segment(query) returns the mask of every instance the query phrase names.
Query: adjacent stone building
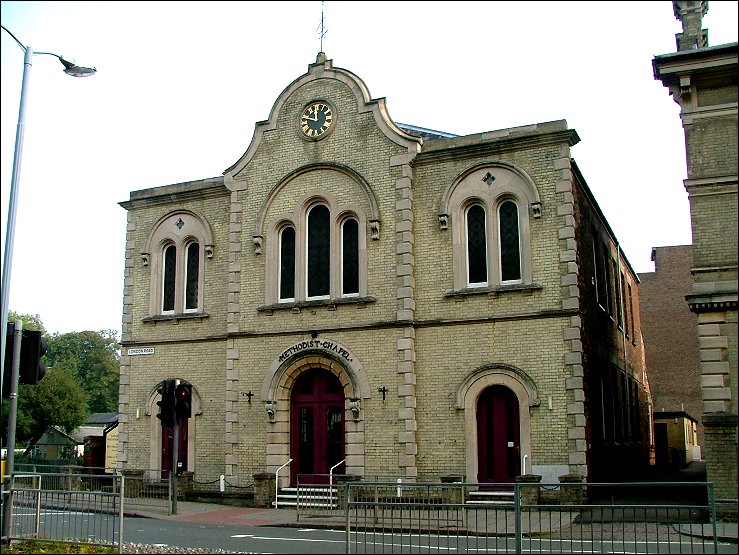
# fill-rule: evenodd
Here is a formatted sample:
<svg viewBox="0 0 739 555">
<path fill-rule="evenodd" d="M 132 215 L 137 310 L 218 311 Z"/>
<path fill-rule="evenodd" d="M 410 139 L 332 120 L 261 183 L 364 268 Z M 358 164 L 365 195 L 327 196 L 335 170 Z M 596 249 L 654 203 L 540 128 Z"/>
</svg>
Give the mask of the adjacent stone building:
<svg viewBox="0 0 739 555">
<path fill-rule="evenodd" d="M 702 419 L 708 480 L 716 483 L 716 497 L 733 501 L 728 504 L 736 515 L 737 489 L 737 419 L 739 395 L 737 388 L 737 302 L 738 298 L 737 273 L 737 172 L 737 83 L 739 46 L 735 43 L 711 47 L 708 43 L 708 32 L 700 27 L 708 6 L 708 1 L 673 1 L 675 17 L 682 22 L 683 32 L 676 35 L 678 52 L 653 57 L 654 78 L 660 80 L 680 106 L 686 146 L 687 178 L 684 184 L 689 196 L 694 247 L 692 272 L 693 280 L 692 290 L 685 300 L 696 315 L 703 405 Z"/>
<path fill-rule="evenodd" d="M 536 474 L 553 483 L 563 476 L 605 480 L 624 477 L 648 463 L 650 408 L 639 315 L 638 279 L 570 154 L 579 137 L 563 120 L 461 136 L 393 122 L 382 98 L 373 99 L 363 80 L 319 54 L 315 62 L 281 92 L 266 120 L 258 123 L 246 153 L 219 177 L 135 191 L 121 204 L 128 212 L 120 390 L 119 464 L 126 469 L 145 468 L 153 475 L 171 469 L 172 432 L 157 419 L 160 382 L 174 378 L 192 385 L 192 416 L 180 421 L 179 468 L 206 484 L 224 474 L 230 484 L 247 485 L 285 465 L 280 484 L 335 474 L 434 481 L 453 474 L 472 482 L 511 482 L 520 474 Z"/>
</svg>

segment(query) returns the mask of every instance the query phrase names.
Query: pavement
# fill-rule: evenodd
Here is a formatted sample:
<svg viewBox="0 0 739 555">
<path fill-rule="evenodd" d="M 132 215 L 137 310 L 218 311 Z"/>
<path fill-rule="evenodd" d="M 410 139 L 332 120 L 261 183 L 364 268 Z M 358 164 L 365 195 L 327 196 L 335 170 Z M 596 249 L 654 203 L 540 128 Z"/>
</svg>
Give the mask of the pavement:
<svg viewBox="0 0 739 555">
<path fill-rule="evenodd" d="M 298 515 L 296 509 L 239 507 L 208 503 L 179 501 L 177 505 L 177 514 L 169 514 L 163 509 L 147 509 L 134 508 L 130 511 L 126 511 L 127 516 L 137 516 L 156 519 L 219 525 L 246 526 L 271 526 L 305 528 L 320 528 L 343 529 L 345 522 L 344 516 L 320 516 Z M 722 542 L 738 543 L 739 525 L 735 522 L 716 522 L 717 539 Z M 709 539 L 713 537 L 713 528 L 711 524 L 681 524 L 675 529 L 685 536 L 702 537 Z"/>
<path fill-rule="evenodd" d="M 156 507 L 148 508 L 132 507 L 125 513 L 129 516 L 138 516 L 157 519 L 220 525 L 247 526 L 276 526 L 305 528 L 307 527 L 341 529 L 345 526 L 345 515 L 298 515 L 295 508 L 265 508 L 241 507 L 210 503 L 179 501 L 177 505 L 177 514 L 169 514 L 166 507 Z M 682 469 L 653 474 L 643 481 L 662 482 L 705 482 L 705 461 L 693 461 Z M 719 542 L 739 543 L 739 525 L 735 522 L 716 522 L 716 531 Z M 695 536 L 709 538 L 713 538 L 713 524 L 683 524 L 675 525 L 675 529 L 686 536 Z M 541 520 L 540 524 L 545 529 L 550 530 L 551 522 Z M 540 532 L 532 529 L 531 534 Z M 573 513 L 572 518 L 577 515 Z"/>
</svg>

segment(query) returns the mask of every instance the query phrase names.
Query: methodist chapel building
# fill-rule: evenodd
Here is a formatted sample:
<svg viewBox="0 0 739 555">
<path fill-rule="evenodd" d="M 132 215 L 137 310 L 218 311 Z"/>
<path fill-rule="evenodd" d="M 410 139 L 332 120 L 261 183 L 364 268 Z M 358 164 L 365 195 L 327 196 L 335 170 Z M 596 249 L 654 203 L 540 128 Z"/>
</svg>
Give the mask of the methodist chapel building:
<svg viewBox="0 0 739 555">
<path fill-rule="evenodd" d="M 539 474 L 546 483 L 571 474 L 587 480 L 618 479 L 648 463 L 650 440 L 650 398 L 640 329 L 638 280 L 570 152 L 580 137 L 562 120 L 460 136 L 393 122 L 383 98 L 372 98 L 364 81 L 319 53 L 315 62 L 280 93 L 265 121 L 258 122 L 243 155 L 219 177 L 135 191 L 121 205 L 127 213 L 119 419 L 119 465 L 124 469 L 170 472 L 173 433 L 157 419 L 160 383 L 173 378 L 192 386 L 192 415 L 179 422 L 178 468 L 204 484 L 224 475 L 230 484 L 248 486 L 256 475 L 283 469 L 280 486 L 329 473 L 426 481 L 457 475 L 469 482 L 510 482 L 522 474 Z"/>
</svg>

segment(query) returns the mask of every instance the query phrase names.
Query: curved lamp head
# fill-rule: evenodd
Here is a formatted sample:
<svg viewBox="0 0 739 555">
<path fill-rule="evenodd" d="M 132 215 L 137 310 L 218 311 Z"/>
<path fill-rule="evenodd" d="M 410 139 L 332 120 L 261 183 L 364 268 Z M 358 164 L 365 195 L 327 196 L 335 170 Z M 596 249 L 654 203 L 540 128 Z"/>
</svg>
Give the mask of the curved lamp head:
<svg viewBox="0 0 739 555">
<path fill-rule="evenodd" d="M 71 76 L 78 77 L 85 77 L 93 75 L 96 73 L 96 68 L 89 68 L 76 65 L 66 60 L 62 57 L 58 55 L 58 58 L 65 68 L 63 71 L 67 74 Z"/>
</svg>

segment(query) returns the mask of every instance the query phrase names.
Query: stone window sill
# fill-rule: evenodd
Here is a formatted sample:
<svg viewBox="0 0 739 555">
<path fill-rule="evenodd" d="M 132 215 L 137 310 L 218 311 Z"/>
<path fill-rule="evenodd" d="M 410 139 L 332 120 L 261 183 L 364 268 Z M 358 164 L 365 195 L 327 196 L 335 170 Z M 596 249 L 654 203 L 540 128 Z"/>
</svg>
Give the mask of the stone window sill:
<svg viewBox="0 0 739 555">
<path fill-rule="evenodd" d="M 524 284 L 502 285 L 482 287 L 468 288 L 457 290 L 451 290 L 444 293 L 445 298 L 460 298 L 477 295 L 489 295 L 494 297 L 500 294 L 517 292 L 530 293 L 536 290 L 540 290 L 543 288 L 541 284 L 534 283 Z"/>
<path fill-rule="evenodd" d="M 306 309 L 325 307 L 329 310 L 335 310 L 338 305 L 357 305 L 357 308 L 364 308 L 367 304 L 376 302 L 376 298 L 371 296 L 364 297 L 351 297 L 332 299 L 328 299 L 271 304 L 262 306 L 257 308 L 258 312 L 270 314 L 276 311 L 290 310 L 296 313 Z"/>
<path fill-rule="evenodd" d="M 193 320 L 197 319 L 201 321 L 206 318 L 209 318 L 209 314 L 204 312 L 200 312 L 196 313 L 185 313 L 166 315 L 156 315 L 147 317 L 142 320 L 145 323 L 152 323 L 170 321 L 176 323 L 180 320 Z"/>
</svg>

